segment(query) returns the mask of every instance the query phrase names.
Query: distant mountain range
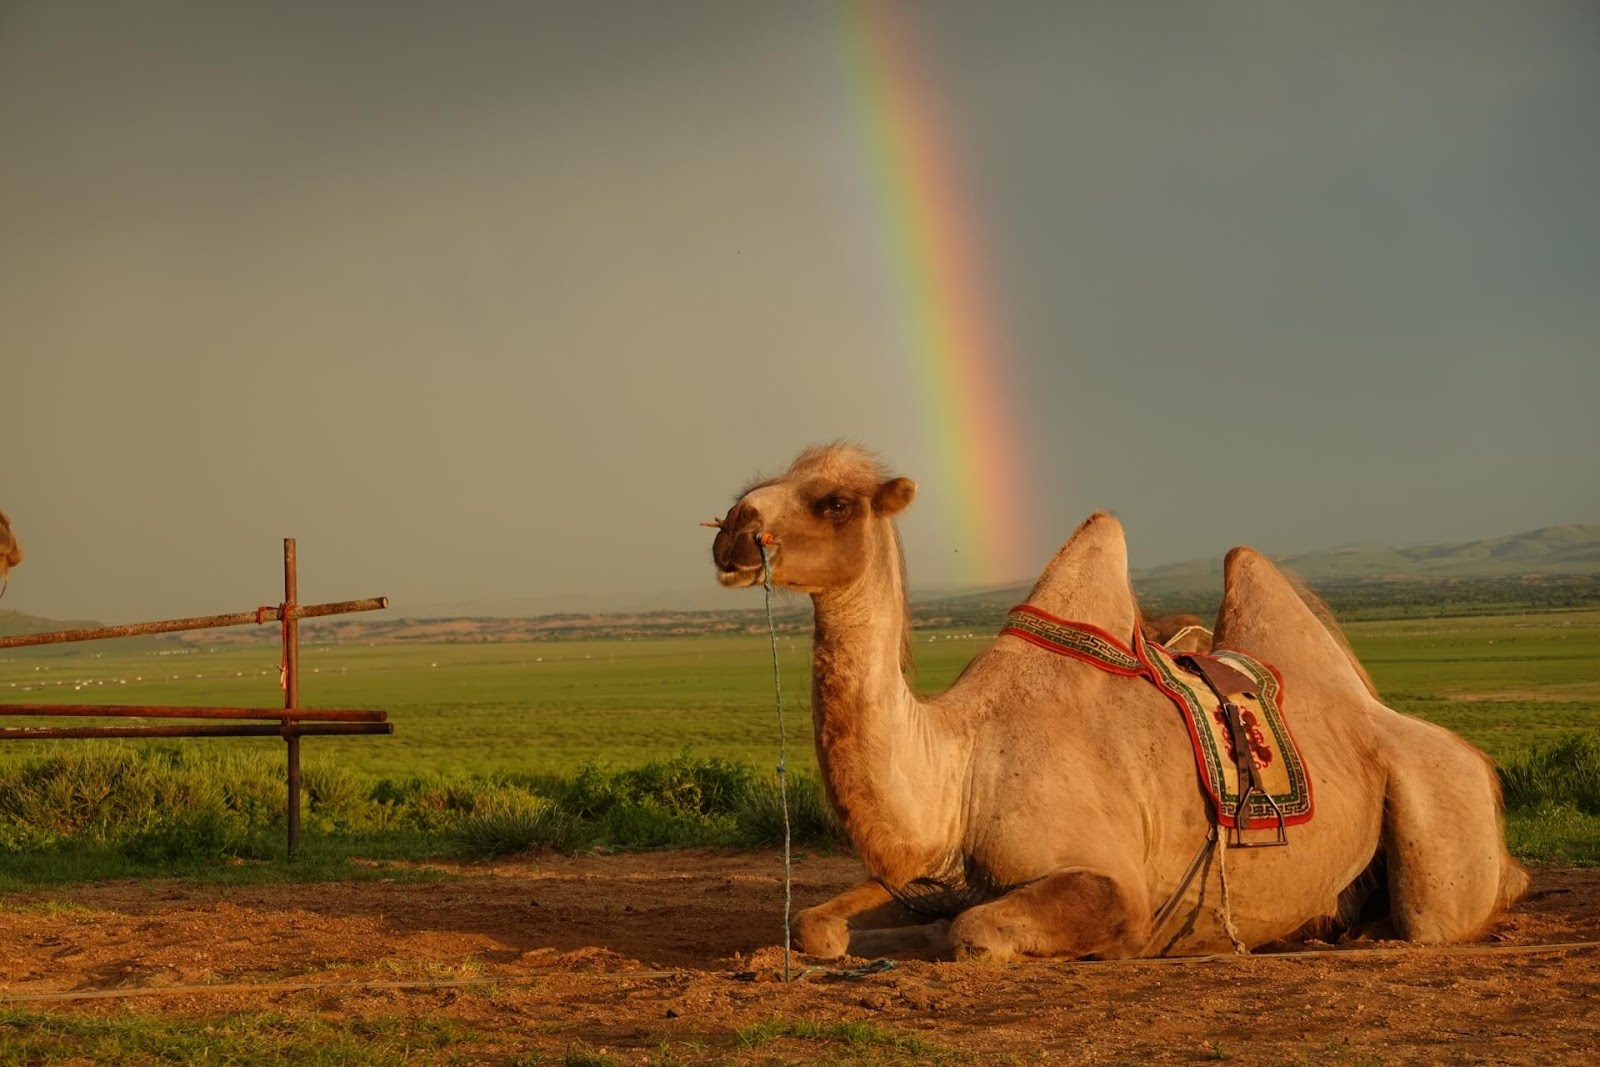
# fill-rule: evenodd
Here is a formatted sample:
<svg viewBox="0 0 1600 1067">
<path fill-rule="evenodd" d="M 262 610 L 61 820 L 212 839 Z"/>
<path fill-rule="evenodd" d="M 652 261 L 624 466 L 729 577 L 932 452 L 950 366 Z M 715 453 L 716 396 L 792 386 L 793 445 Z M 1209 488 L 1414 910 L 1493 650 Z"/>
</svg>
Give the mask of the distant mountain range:
<svg viewBox="0 0 1600 1067">
<path fill-rule="evenodd" d="M 1571 574 L 1600 572 L 1600 525 L 1569 524 L 1549 527 L 1510 536 L 1459 543 L 1434 544 L 1399 548 L 1390 546 L 1352 545 L 1280 557 L 1277 562 L 1309 581 L 1392 577 L 1482 577 L 1533 574 Z M 1221 559 L 1165 565 L 1136 572 L 1135 577 L 1149 582 L 1221 574 Z"/>
<path fill-rule="evenodd" d="M 1600 574 L 1600 524 L 1565 524 L 1492 539 L 1402 547 L 1369 545 L 1352 545 L 1272 557 L 1277 564 L 1319 588 L 1331 585 L 1472 578 L 1513 578 L 1537 576 Z M 1181 597 L 1221 591 L 1223 559 L 1219 556 L 1132 570 L 1130 576 L 1141 598 Z M 1029 583 L 967 594 L 985 600 L 1020 601 L 1032 587 Z"/>
<path fill-rule="evenodd" d="M 103 624 L 90 620 L 59 620 L 37 616 L 18 611 L 0 610 L 0 637 L 75 629 L 94 628 Z M 0 650 L 0 655 L 5 655 L 4 650 Z"/>
</svg>

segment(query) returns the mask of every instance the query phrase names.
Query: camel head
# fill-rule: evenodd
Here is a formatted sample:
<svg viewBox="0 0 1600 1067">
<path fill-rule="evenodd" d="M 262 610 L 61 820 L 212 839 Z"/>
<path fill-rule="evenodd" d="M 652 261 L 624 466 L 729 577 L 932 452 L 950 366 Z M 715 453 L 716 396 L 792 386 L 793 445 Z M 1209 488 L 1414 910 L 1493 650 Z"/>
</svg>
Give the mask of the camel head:
<svg viewBox="0 0 1600 1067">
<path fill-rule="evenodd" d="M 712 524 L 719 528 L 711 551 L 721 584 L 734 589 L 759 584 L 763 578 L 761 544 L 765 544 L 774 583 L 801 593 L 818 593 L 851 585 L 870 567 L 882 545 L 898 545 L 892 518 L 911 504 L 917 487 L 910 479 L 892 476 L 875 456 L 858 446 L 840 444 L 804 450 L 782 476 L 762 481 L 743 492 L 724 518 Z"/>
<path fill-rule="evenodd" d="M 0 582 L 4 582 L 8 575 L 9 569 L 19 564 L 23 557 L 22 547 L 12 532 L 9 519 L 4 513 L 0 511 Z"/>
</svg>

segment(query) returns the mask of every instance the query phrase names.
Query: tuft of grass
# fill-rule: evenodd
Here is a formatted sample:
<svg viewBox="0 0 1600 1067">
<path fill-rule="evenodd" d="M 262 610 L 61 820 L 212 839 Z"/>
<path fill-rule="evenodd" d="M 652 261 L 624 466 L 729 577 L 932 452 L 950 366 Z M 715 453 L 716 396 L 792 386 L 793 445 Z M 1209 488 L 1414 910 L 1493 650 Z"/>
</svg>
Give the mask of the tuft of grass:
<svg viewBox="0 0 1600 1067">
<path fill-rule="evenodd" d="M 1539 745 L 1501 767 L 1500 776 L 1507 811 L 1528 812 L 1549 809 L 1570 808 L 1585 814 L 1600 814 L 1600 732 L 1584 731 L 1570 733 L 1549 744 Z"/>
<path fill-rule="evenodd" d="M 1586 813 L 1569 806 L 1548 805 L 1535 810 L 1507 812 L 1506 829 L 1508 848 L 1514 856 L 1526 862 L 1561 866 L 1600 867 L 1600 816 Z"/>
<path fill-rule="evenodd" d="M 480 1061 L 469 1046 L 476 1034 L 456 1024 L 434 1020 L 401 1018 L 372 1018 L 335 1022 L 318 1018 L 295 1019 L 268 1013 L 241 1013 L 203 1019 L 166 1018 L 143 1015 L 95 1016 L 35 1013 L 0 1008 L 0 1044 L 5 1062 L 44 1066 L 93 1063 L 102 1067 L 132 1067 L 155 1063 L 247 1063 L 264 1067 L 327 1067 L 357 1063 L 374 1067 L 397 1067 L 422 1061 L 440 1065 L 466 1064 Z"/>
<path fill-rule="evenodd" d="M 159 816 L 157 821 L 126 836 L 118 846 L 123 854 L 138 863 L 167 866 L 236 858 L 250 850 L 249 829 L 241 817 L 225 811 L 202 809 Z"/>
<path fill-rule="evenodd" d="M 743 802 L 754 776 L 749 766 L 718 757 L 694 757 L 686 747 L 671 759 L 654 761 L 629 770 L 611 771 L 594 762 L 587 763 L 570 779 L 561 785 L 558 799 L 563 807 L 577 817 L 590 818 L 604 816 L 617 807 L 646 806 L 682 816 L 707 818 L 734 814 Z"/>
<path fill-rule="evenodd" d="M 1506 836 L 1512 853 L 1524 861 L 1577 866 L 1600 866 L 1600 733 L 1586 731 L 1568 733 L 1547 744 L 1539 744 L 1509 761 L 1499 772 L 1506 808 Z"/>
<path fill-rule="evenodd" d="M 483 859 L 542 851 L 570 854 L 577 850 L 585 836 L 581 822 L 549 800 L 513 792 L 507 792 L 477 806 L 460 821 L 455 831 L 460 853 L 468 857 Z"/>
<path fill-rule="evenodd" d="M 828 1022 L 803 1019 L 796 1020 L 776 1018 L 736 1030 L 734 1035 L 741 1048 L 753 1048 L 781 1039 L 831 1042 L 854 1047 L 879 1050 L 918 1057 L 917 1062 L 946 1062 L 959 1058 L 954 1051 L 930 1044 L 913 1035 L 901 1034 L 858 1021 Z"/>
<path fill-rule="evenodd" d="M 848 840 L 827 799 L 821 782 L 812 776 L 790 776 L 787 790 L 787 801 L 791 838 L 795 844 L 822 847 L 845 846 Z M 784 838 L 784 807 L 778 780 L 774 777 L 753 783 L 735 819 L 738 843 L 754 847 L 780 845 Z"/>
<path fill-rule="evenodd" d="M 609 1055 L 582 1047 L 576 1047 L 567 1049 L 561 1061 L 563 1067 L 621 1067 L 621 1061 Z"/>
</svg>

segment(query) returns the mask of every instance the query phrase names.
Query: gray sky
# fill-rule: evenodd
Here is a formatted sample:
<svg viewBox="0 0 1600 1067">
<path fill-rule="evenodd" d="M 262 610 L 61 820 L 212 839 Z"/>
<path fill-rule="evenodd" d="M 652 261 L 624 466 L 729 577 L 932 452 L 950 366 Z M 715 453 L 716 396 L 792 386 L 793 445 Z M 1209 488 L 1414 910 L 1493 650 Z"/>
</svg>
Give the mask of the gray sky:
<svg viewBox="0 0 1600 1067">
<path fill-rule="evenodd" d="M 922 483 L 922 498 L 903 520 L 914 585 L 952 581 L 961 547 L 943 519 L 932 426 L 907 372 L 903 310 L 887 299 L 868 154 L 836 5 L 792 2 L 350 3 L 90 3 L 0 2 L 0 502 L 30 552 L 0 607 L 114 621 L 241 610 L 279 596 L 281 538 L 298 538 L 303 600 L 389 595 L 402 612 L 460 602 L 534 611 L 640 602 L 749 605 L 713 587 L 702 520 L 723 511 L 737 485 L 815 441 L 856 438 Z M 1136 566 L 1254 546 L 1270 551 L 1472 538 L 1600 517 L 1600 15 L 1593 2 L 1274 3 L 918 3 L 914 22 L 970 196 L 1016 377 L 1012 416 L 1034 505 L 1027 544 L 1038 564 L 1089 510 L 1114 507 L 1128 526 Z M 1240 491 L 1215 507 L 1217 478 Z"/>
</svg>

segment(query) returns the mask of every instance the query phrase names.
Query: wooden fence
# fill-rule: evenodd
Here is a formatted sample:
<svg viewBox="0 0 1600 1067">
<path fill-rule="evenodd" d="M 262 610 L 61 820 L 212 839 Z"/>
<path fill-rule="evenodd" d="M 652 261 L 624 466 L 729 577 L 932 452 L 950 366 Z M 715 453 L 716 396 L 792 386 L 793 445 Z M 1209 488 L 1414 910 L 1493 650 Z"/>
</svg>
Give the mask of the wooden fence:
<svg viewBox="0 0 1600 1067">
<path fill-rule="evenodd" d="M 298 604 L 296 543 L 292 538 L 284 540 L 284 599 L 280 604 L 240 613 L 46 633 L 0 637 L 0 649 L 75 642 L 274 622 L 281 624 L 282 650 L 280 681 L 285 700 L 281 709 L 193 706 L 0 703 L 0 716 L 31 716 L 61 718 L 200 720 L 163 724 L 0 727 L 0 740 L 135 737 L 279 736 L 287 747 L 287 783 L 286 814 L 289 856 L 299 848 L 301 793 L 300 737 L 394 733 L 385 711 L 360 709 L 308 709 L 300 706 L 298 624 L 301 619 L 383 609 L 389 605 L 386 597 L 307 606 Z"/>
</svg>

